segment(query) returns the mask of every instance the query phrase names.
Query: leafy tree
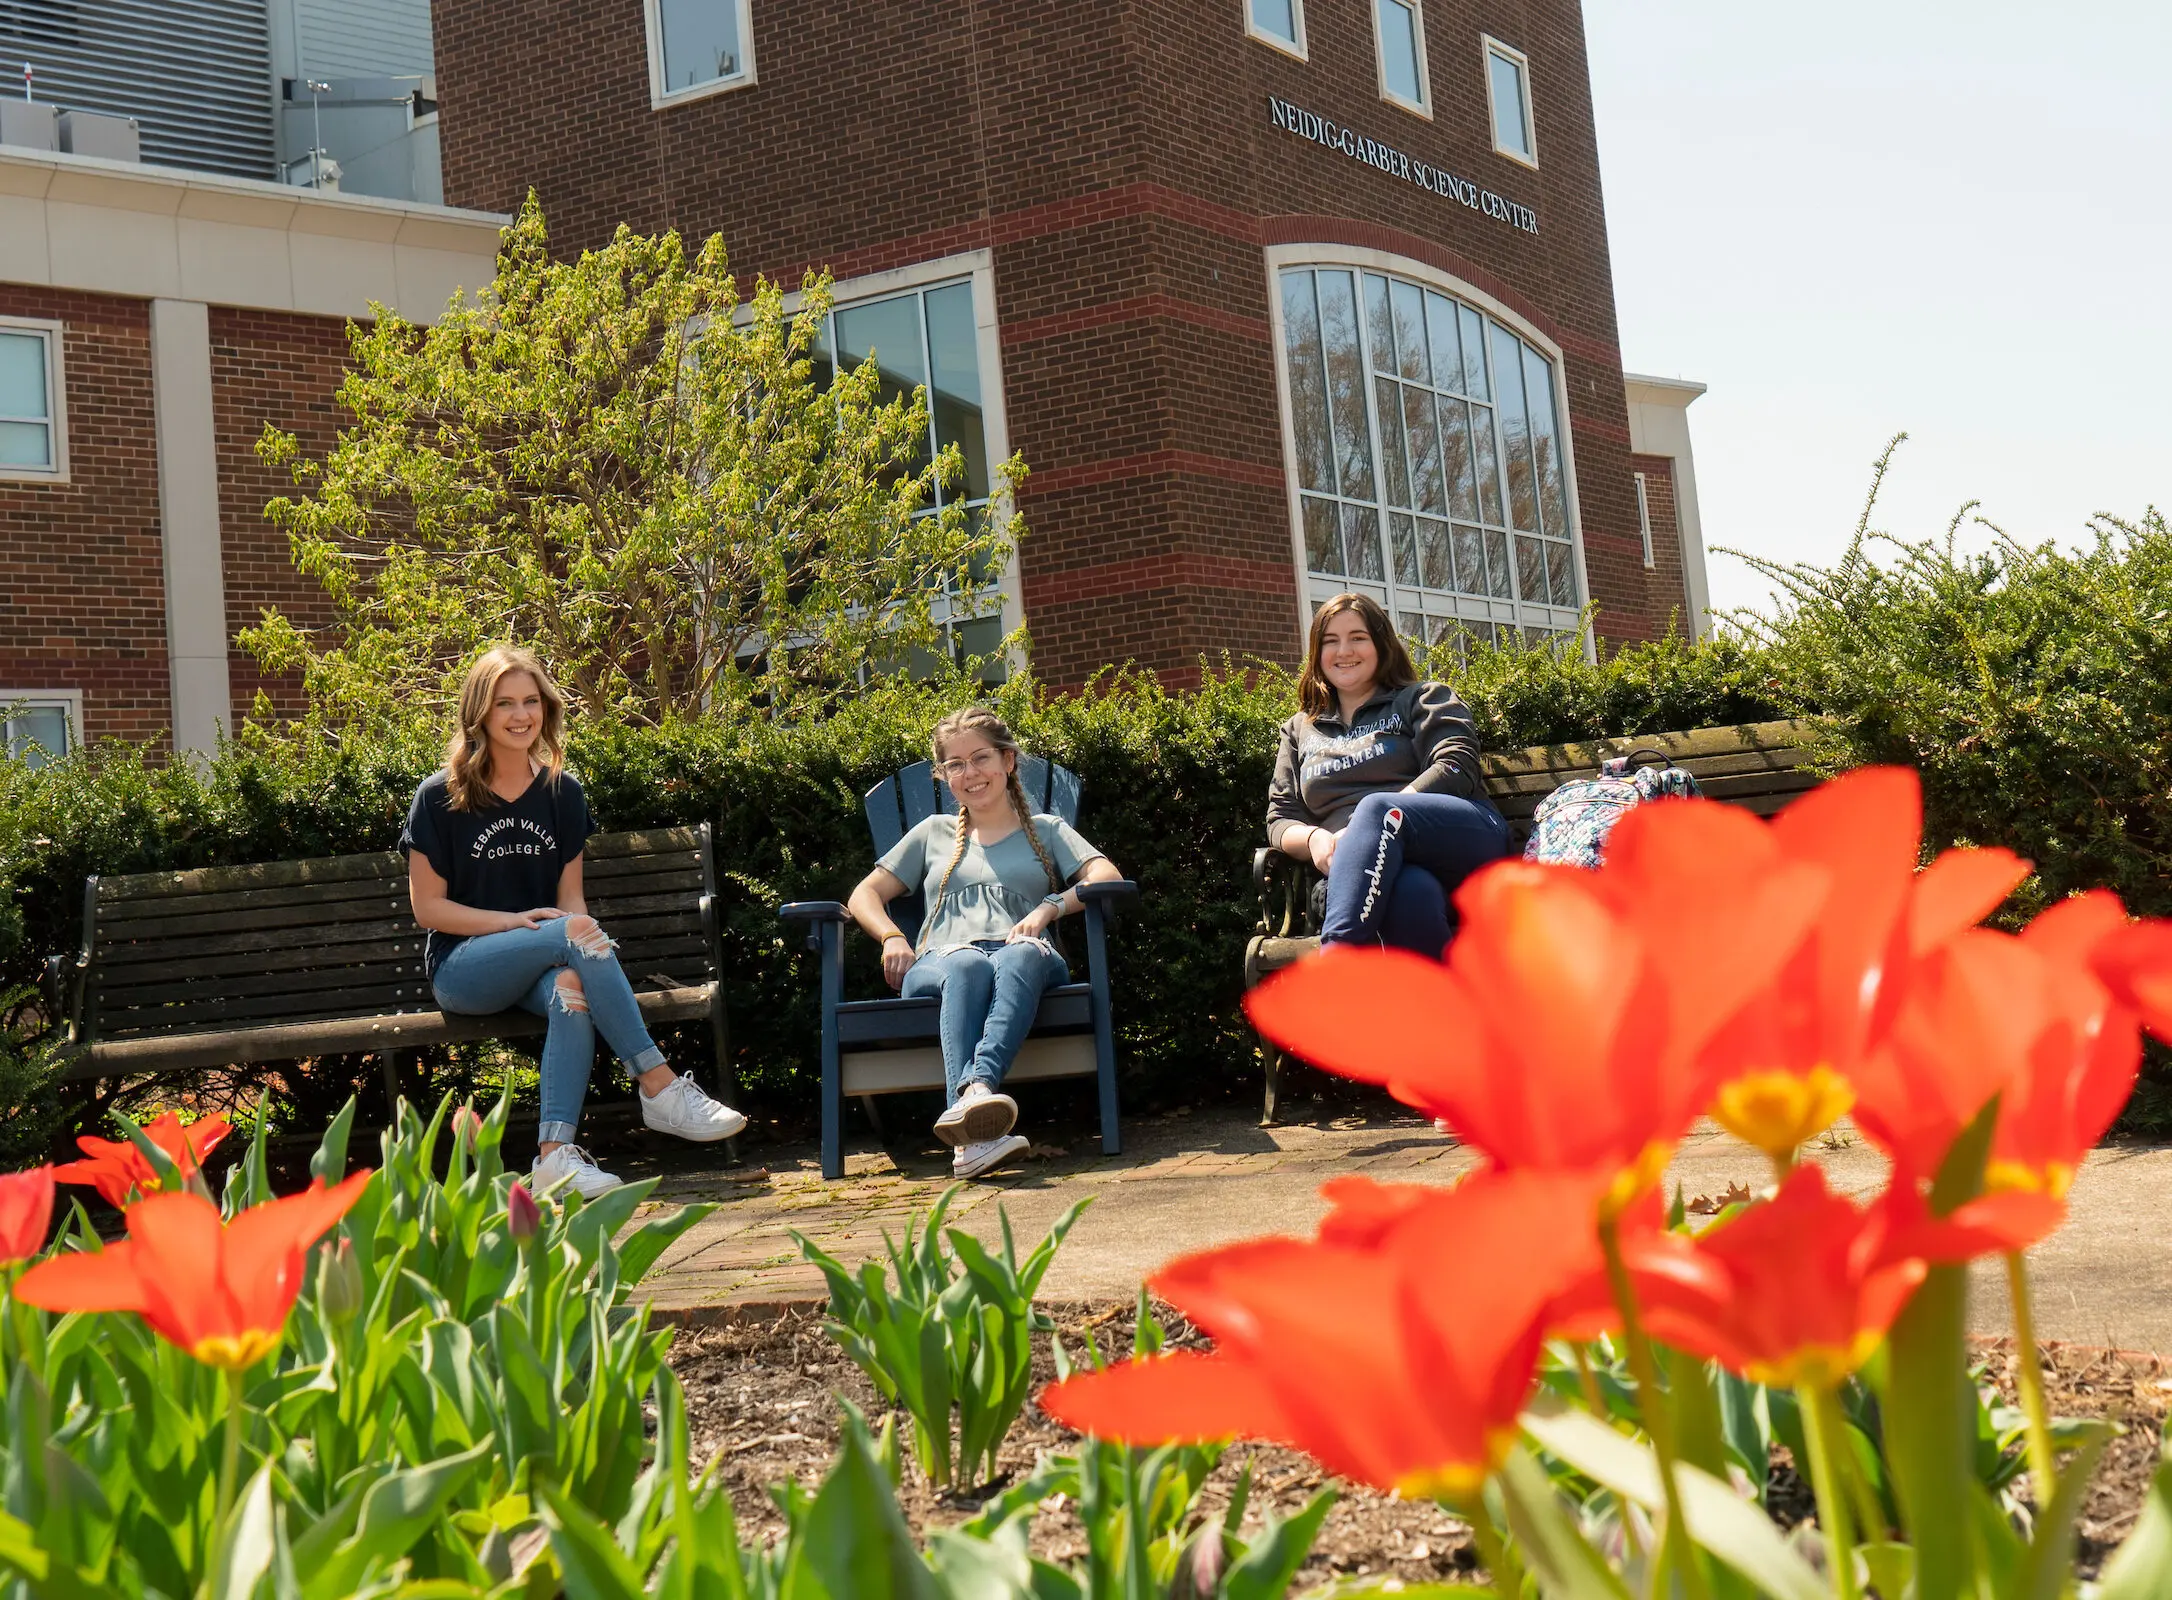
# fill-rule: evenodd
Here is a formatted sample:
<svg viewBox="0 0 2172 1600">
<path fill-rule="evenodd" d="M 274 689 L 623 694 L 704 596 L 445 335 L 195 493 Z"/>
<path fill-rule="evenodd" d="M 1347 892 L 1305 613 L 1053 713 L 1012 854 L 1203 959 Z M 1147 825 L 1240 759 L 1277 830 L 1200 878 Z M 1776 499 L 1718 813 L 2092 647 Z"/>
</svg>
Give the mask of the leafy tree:
<svg viewBox="0 0 2172 1600">
<path fill-rule="evenodd" d="M 269 427 L 257 448 L 301 488 L 266 509 L 287 530 L 297 568 L 321 582 L 334 603 L 335 626 L 314 632 L 271 610 L 241 640 L 268 672 L 301 674 L 312 707 L 339 724 L 395 722 L 441 705 L 460 666 L 482 645 L 511 638 L 539 648 L 586 710 L 644 724 L 709 713 L 752 697 L 805 706 L 872 669 L 945 647 L 938 607 L 944 593 L 972 595 L 1008 555 L 1016 519 L 933 507 L 936 487 L 964 477 L 956 446 L 928 460 L 925 391 L 886 398 L 875 358 L 831 380 L 821 341 L 831 284 L 809 274 L 796 313 L 767 279 L 743 302 L 716 236 L 689 259 L 676 233 L 647 238 L 621 227 L 609 245 L 570 262 L 549 256 L 543 216 L 533 194 L 503 238 L 495 282 L 424 327 L 378 308 L 375 323 L 351 330 L 352 366 L 338 396 L 353 420 L 325 461 L 306 459 L 295 436 Z M 996 474 L 999 513 L 1024 469 L 1013 459 Z"/>
</svg>

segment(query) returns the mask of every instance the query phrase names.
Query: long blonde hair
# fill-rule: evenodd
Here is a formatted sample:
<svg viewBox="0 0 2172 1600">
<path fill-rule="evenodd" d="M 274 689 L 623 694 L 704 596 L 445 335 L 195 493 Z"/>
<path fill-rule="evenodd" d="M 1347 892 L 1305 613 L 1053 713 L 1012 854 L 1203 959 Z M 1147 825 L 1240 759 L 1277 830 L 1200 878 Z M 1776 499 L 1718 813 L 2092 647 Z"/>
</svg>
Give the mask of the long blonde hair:
<svg viewBox="0 0 2172 1600">
<path fill-rule="evenodd" d="M 931 740 L 932 760 L 939 770 L 946 745 L 951 740 L 967 734 L 978 734 L 1000 753 L 1014 757 L 1005 787 L 1021 827 L 1047 875 L 1052 893 L 1061 891 L 1064 883 L 1033 823 L 1033 815 L 1018 776 L 1016 762 L 1020 749 L 1009 727 L 994 711 L 982 706 L 968 706 L 945 716 L 935 727 Z M 970 819 L 962 802 L 958 803 L 954 848 L 938 886 L 936 896 L 923 921 L 918 948 L 924 948 L 931 929 L 935 926 L 953 875 L 969 843 Z"/>
<path fill-rule="evenodd" d="M 567 701 L 534 653 L 517 645 L 499 645 L 486 651 L 468 667 L 457 702 L 458 727 L 447 743 L 445 761 L 449 805 L 456 811 L 478 810 L 496 802 L 489 786 L 491 758 L 486 724 L 500 681 L 510 673 L 525 672 L 535 681 L 544 707 L 543 725 L 532 754 L 540 764 L 545 781 L 554 787 L 565 768 L 564 743 Z"/>
</svg>

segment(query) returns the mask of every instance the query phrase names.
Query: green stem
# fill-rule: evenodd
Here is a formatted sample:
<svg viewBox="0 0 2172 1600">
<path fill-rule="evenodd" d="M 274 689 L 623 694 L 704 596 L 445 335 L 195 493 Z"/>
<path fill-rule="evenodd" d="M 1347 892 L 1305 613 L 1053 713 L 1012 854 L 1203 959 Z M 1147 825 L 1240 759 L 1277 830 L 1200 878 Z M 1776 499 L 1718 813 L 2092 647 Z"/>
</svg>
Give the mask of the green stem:
<svg viewBox="0 0 2172 1600">
<path fill-rule="evenodd" d="M 1797 1390 L 1820 1526 L 1823 1531 L 1836 1600 L 1857 1600 L 1854 1543 L 1848 1508 L 1834 1451 L 1845 1425 L 1830 1388 L 1807 1384 Z"/>
<path fill-rule="evenodd" d="M 1509 1543 L 1494 1525 L 1481 1497 L 1474 1497 L 1470 1505 L 1452 1505 L 1448 1508 L 1469 1526 L 1482 1563 L 1492 1581 L 1491 1586 L 1498 1600 L 1520 1600 L 1524 1589 L 1524 1572 Z"/>
<path fill-rule="evenodd" d="M 1611 1417 L 1589 1357 L 1588 1348 L 1580 1342 L 1572 1344 L 1581 1390 L 1587 1407 L 1599 1421 L 1611 1423 Z"/>
<path fill-rule="evenodd" d="M 2035 1483 L 2036 1503 L 2040 1511 L 2049 1508 L 2057 1487 L 2057 1464 L 2040 1364 L 2025 1257 L 2021 1251 L 2007 1252 L 2005 1262 L 2017 1342 L 2016 1384 L 2027 1421 L 2027 1450 Z"/>
<path fill-rule="evenodd" d="M 1666 1545 L 1674 1554 L 1689 1600 L 1710 1600 L 1709 1584 L 1697 1549 L 1690 1539 L 1685 1511 L 1675 1474 L 1678 1460 L 1671 1417 L 1659 1385 L 1656 1360 L 1641 1321 L 1626 1263 L 1621 1252 L 1618 1221 L 1610 1217 L 1600 1222 L 1599 1233 L 1613 1297 L 1622 1317 L 1626 1354 L 1637 1388 L 1640 1416 L 1660 1467 L 1667 1519 Z"/>
<path fill-rule="evenodd" d="M 223 1569 L 227 1545 L 225 1529 L 235 1501 L 240 1466 L 243 1424 L 242 1373 L 229 1369 L 223 1374 L 228 1397 L 221 1466 L 217 1487 L 216 1511 L 211 1531 L 212 1567 L 208 1592 L 216 1595 L 223 1587 Z"/>
</svg>

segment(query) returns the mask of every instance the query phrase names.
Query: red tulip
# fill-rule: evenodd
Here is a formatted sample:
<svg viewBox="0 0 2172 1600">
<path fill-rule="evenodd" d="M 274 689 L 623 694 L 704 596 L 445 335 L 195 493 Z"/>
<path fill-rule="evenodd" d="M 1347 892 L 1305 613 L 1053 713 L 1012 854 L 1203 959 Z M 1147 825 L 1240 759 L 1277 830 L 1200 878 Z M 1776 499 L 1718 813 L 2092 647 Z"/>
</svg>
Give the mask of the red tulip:
<svg viewBox="0 0 2172 1600">
<path fill-rule="evenodd" d="M 1330 1217 L 1319 1240 L 1262 1239 L 1179 1259 L 1155 1277 L 1153 1288 L 1217 1342 L 1212 1353 L 1183 1352 L 1141 1359 L 1053 1386 L 1040 1397 L 1046 1413 L 1082 1431 L 1141 1445 L 1245 1435 L 1305 1449 L 1336 1474 L 1411 1495 L 1467 1500 L 1501 1462 L 1527 1396 L 1553 1298 L 1597 1259 L 1590 1219 L 1600 1176 L 1479 1174 L 1455 1188 L 1416 1194 L 1416 1186 L 1344 1192 L 1360 1214 Z"/>
<path fill-rule="evenodd" d="M 1813 1165 L 1794 1169 L 1771 1200 L 1756 1203 L 1691 1240 L 1681 1235 L 1646 1235 L 1631 1256 L 1631 1272 L 1648 1329 L 1655 1338 L 1769 1386 L 1831 1386 L 1857 1369 L 1872 1354 L 1926 1272 L 1922 1259 L 1895 1258 L 1887 1247 L 1887 1215 L 1829 1191 L 1821 1170 Z"/>
<path fill-rule="evenodd" d="M 32 1268 L 19 1280 L 14 1293 L 25 1303 L 53 1311 L 135 1311 L 158 1334 L 205 1364 L 235 1372 L 246 1370 L 275 1348 L 304 1280 L 306 1251 L 345 1215 L 373 1174 L 364 1169 L 329 1190 L 319 1180 L 303 1193 L 257 1205 L 224 1224 L 216 1205 L 188 1192 L 154 1194 L 128 1208 L 129 1237 L 100 1251 L 56 1256 Z"/>
<path fill-rule="evenodd" d="M 508 1191 L 507 1208 L 508 1233 L 515 1242 L 525 1242 L 535 1237 L 540 1227 L 540 1211 L 538 1201 L 523 1181 L 516 1180 Z"/>
<path fill-rule="evenodd" d="M 24 1172 L 0 1176 L 0 1265 L 12 1264 L 37 1256 L 45 1247 L 54 1201 L 53 1169 L 48 1164 Z"/>
<path fill-rule="evenodd" d="M 124 1209 L 134 1194 L 150 1195 L 158 1190 L 159 1178 L 150 1161 L 129 1141 L 111 1141 L 83 1135 L 76 1142 L 87 1158 L 53 1168 L 54 1178 L 60 1182 L 92 1186 L 110 1205 Z M 176 1112 L 168 1112 L 141 1129 L 148 1140 L 174 1162 L 184 1180 L 199 1171 L 201 1162 L 231 1132 L 231 1125 L 223 1115 L 213 1115 L 184 1126 Z"/>
<path fill-rule="evenodd" d="M 1857 1097 L 1854 1071 L 1894 1013 L 1915 956 L 1936 948 L 1995 909 L 2028 870 L 2028 863 L 2002 849 L 1948 851 L 1921 874 L 1916 869 L 1921 840 L 1921 790 L 1915 772 L 1901 768 L 1866 768 L 1824 784 L 1796 801 L 1771 824 L 1774 839 L 1784 858 L 1826 872 L 1833 886 L 1825 913 L 1790 957 L 1766 997 L 1742 1010 L 1713 1042 L 1711 1063 L 1720 1079 L 1712 1115 L 1737 1136 L 1783 1160 L 1850 1110 Z"/>
<path fill-rule="evenodd" d="M 1782 859 L 1767 825 L 1734 807 L 1683 801 L 1636 811 L 1617 828 L 1600 872 L 1505 863 L 1476 874 L 1457 895 L 1464 926 L 1444 965 L 1396 952 L 1336 949 L 1287 970 L 1248 997 L 1248 1012 L 1265 1035 L 1321 1067 L 1388 1086 L 1398 1099 L 1440 1117 L 1504 1169 L 1603 1170 L 1620 1176 L 1610 1203 L 1619 1204 L 1654 1183 L 1675 1143 L 1707 1104 L 1714 1083 L 1701 1058 L 1716 1029 L 1767 986 L 1824 903 L 1826 874 Z"/>
</svg>

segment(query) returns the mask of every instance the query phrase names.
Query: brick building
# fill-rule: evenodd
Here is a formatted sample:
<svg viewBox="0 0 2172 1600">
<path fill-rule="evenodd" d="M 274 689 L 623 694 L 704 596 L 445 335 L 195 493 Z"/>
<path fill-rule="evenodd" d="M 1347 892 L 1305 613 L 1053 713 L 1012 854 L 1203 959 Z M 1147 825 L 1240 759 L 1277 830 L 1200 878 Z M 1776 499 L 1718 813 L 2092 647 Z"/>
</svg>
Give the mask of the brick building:
<svg viewBox="0 0 2172 1600">
<path fill-rule="evenodd" d="M 561 250 L 601 244 L 618 224 L 724 236 L 743 277 L 826 267 L 839 282 L 831 336 L 848 360 L 875 355 L 899 384 L 930 383 L 938 438 L 963 444 L 982 493 L 987 463 L 1019 450 L 1032 472 L 1021 501 L 1030 532 L 1004 585 L 1004 621 L 1030 624 L 1038 670 L 1060 684 L 1127 658 L 1184 678 L 1205 651 L 1295 659 L 1309 602 L 1345 587 L 1370 588 L 1414 632 L 1570 632 L 1588 599 L 1603 640 L 1636 640 L 1703 619 L 1703 566 L 1683 410 L 1697 386 L 1625 378 L 1620 361 L 1580 7 L 1571 0 L 856 0 L 786 7 L 765 0 L 435 0 L 434 35 L 446 199 L 502 212 L 536 189 Z"/>
<path fill-rule="evenodd" d="M 489 280 L 502 218 L 0 143 L 0 729 L 10 747 L 62 751 L 87 738 L 116 737 L 205 749 L 251 705 L 259 680 L 232 640 L 271 604 L 304 622 L 323 615 L 321 591 L 293 571 L 284 533 L 263 518 L 264 503 L 285 489 L 253 448 L 268 422 L 298 433 L 319 457 L 333 444 L 348 319 L 368 317 L 371 301 L 427 321 L 456 289 Z"/>
</svg>

